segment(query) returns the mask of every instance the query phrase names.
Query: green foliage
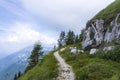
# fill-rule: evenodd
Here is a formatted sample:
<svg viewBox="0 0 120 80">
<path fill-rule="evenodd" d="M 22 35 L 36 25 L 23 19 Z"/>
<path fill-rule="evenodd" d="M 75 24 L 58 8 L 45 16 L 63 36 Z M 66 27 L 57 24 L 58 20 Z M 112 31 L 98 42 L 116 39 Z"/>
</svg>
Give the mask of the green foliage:
<svg viewBox="0 0 120 80">
<path fill-rule="evenodd" d="M 17 80 L 18 76 L 17 78 L 17 74 L 14 75 L 14 80 Z"/>
<path fill-rule="evenodd" d="M 65 36 L 66 36 L 64 31 L 61 31 L 58 41 L 58 46 L 61 47 L 63 46 L 63 43 L 67 43 L 65 41 Z"/>
<path fill-rule="evenodd" d="M 19 79 L 22 75 L 20 71 L 14 75 L 14 80 L 18 80 L 18 77 Z"/>
<path fill-rule="evenodd" d="M 67 32 L 66 40 L 66 44 L 69 45 L 74 43 L 75 41 L 75 35 L 73 31 L 69 30 L 68 34 Z"/>
<path fill-rule="evenodd" d="M 79 36 L 77 34 L 75 37 L 75 43 L 79 43 Z"/>
<path fill-rule="evenodd" d="M 59 54 L 64 58 L 66 62 L 72 66 L 76 76 L 76 79 L 74 80 L 119 80 L 120 76 L 119 73 L 120 75 L 120 66 L 119 68 L 120 64 L 120 63 L 114 62 L 115 61 L 105 60 L 95 56 L 94 57 L 89 54 L 89 52 L 86 52 L 82 54 L 74 54 L 70 53 L 69 46 L 64 50 L 64 51 Z"/>
<path fill-rule="evenodd" d="M 120 62 L 120 46 L 116 46 L 113 50 L 109 51 L 104 51 L 100 50 L 95 54 L 94 54 L 91 56 L 97 57 L 103 59 L 110 60 L 118 62 Z"/>
<path fill-rule="evenodd" d="M 79 35 L 77 34 L 76 36 L 74 32 L 70 30 L 67 32 L 67 35 L 65 35 L 66 33 L 63 31 L 61 32 L 58 40 L 58 47 L 60 48 L 64 46 L 69 45 L 76 43 L 82 42 L 83 38 L 84 28 L 81 32 L 81 34 Z"/>
<path fill-rule="evenodd" d="M 120 14 L 120 0 L 117 0 L 111 4 L 100 12 L 91 20 L 98 19 L 104 19 L 105 20 L 105 24 L 104 24 L 107 28 L 107 24 L 108 26 L 112 20 L 116 18 L 114 17 L 116 17 L 119 12 Z M 119 21 L 119 20 L 118 19 L 118 21 Z M 88 23 L 89 25 L 89 22 Z"/>
<path fill-rule="evenodd" d="M 85 80 L 102 80 L 106 78 L 106 79 L 109 78 L 107 79 L 111 78 L 111 75 L 112 77 L 114 73 L 111 69 L 110 71 L 110 67 L 105 65 L 106 64 L 100 64 L 102 63 L 98 64 L 100 63 L 94 63 L 94 65 L 92 64 L 90 64 L 84 67 L 79 71 L 82 73 L 79 74 L 80 78 L 80 79 Z M 78 78 L 79 80 L 79 77 Z"/>
<path fill-rule="evenodd" d="M 82 42 L 83 41 L 85 29 L 83 29 L 82 28 L 81 33 L 79 36 L 79 42 Z"/>
<path fill-rule="evenodd" d="M 75 43 L 79 43 L 83 41 L 85 29 L 82 29 L 80 34 L 78 36 L 78 33 L 75 37 Z"/>
<path fill-rule="evenodd" d="M 35 66 L 36 66 L 39 61 L 42 57 L 43 56 L 42 47 L 40 43 L 38 41 L 34 46 L 34 48 L 31 53 L 30 57 L 28 59 L 28 65 L 26 69 L 26 71 L 30 70 L 31 69 Z"/>
<path fill-rule="evenodd" d="M 18 78 L 22 75 L 20 71 L 18 73 Z"/>
<path fill-rule="evenodd" d="M 57 75 L 58 73 L 58 69 L 57 62 L 54 56 L 53 55 L 54 52 L 52 52 L 44 56 L 42 61 L 38 63 L 35 67 L 27 72 L 25 73 L 27 74 L 23 75 L 20 79 L 17 80 L 56 80 Z"/>
</svg>

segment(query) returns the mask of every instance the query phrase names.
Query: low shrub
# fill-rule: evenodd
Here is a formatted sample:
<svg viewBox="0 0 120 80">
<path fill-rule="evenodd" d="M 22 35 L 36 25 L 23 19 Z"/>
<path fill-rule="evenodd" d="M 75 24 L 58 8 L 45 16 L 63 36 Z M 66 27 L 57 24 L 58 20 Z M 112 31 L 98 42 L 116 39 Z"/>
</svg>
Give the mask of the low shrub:
<svg viewBox="0 0 120 80">
<path fill-rule="evenodd" d="M 90 56 L 92 58 L 93 57 L 97 57 L 103 59 L 110 60 L 118 62 L 120 62 L 120 46 L 116 46 L 113 50 L 109 51 L 107 51 L 99 50 L 97 53 Z"/>
</svg>

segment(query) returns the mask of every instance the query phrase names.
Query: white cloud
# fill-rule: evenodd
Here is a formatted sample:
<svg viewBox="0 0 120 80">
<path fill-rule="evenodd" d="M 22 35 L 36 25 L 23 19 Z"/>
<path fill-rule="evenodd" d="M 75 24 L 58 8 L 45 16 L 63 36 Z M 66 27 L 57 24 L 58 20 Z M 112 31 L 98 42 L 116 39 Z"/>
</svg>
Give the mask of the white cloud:
<svg viewBox="0 0 120 80">
<path fill-rule="evenodd" d="M 14 34 L 9 34 L 8 37 L 8 41 L 10 42 L 14 42 L 18 41 L 18 37 Z"/>
<path fill-rule="evenodd" d="M 40 40 L 43 44 L 51 44 L 55 43 L 55 42 L 54 38 L 52 38 L 46 34 L 45 35 L 42 31 L 41 33 L 38 31 L 32 28 L 33 27 L 37 25 L 22 23 L 17 23 L 13 25 L 15 26 L 14 27 L 12 26 L 9 30 L 14 33 L 9 33 L 8 36 L 8 41 L 11 42 L 19 42 L 17 43 L 22 42 L 20 43 L 26 42 L 28 42 L 31 43 L 29 42 L 34 43 L 36 41 Z"/>
<path fill-rule="evenodd" d="M 85 23 L 91 18 L 99 11 L 105 7 L 109 4 L 115 0 L 19 0 L 22 4 L 23 5 L 10 3 L 9 1 L 0 0 L 0 7 L 5 8 L 3 9 L 8 10 L 8 14 L 10 14 L 11 16 L 10 20 L 13 20 L 9 23 L 4 23 L 10 26 L 4 28 L 4 26 L 2 27 L 0 27 L 0 29 L 4 29 L 2 30 L 6 32 L 0 32 L 0 45 L 2 45 L 0 48 L 0 53 L 11 53 L 19 50 L 29 45 L 34 44 L 34 42 L 40 40 L 44 45 L 48 45 L 57 43 L 56 36 L 60 33 L 56 34 L 53 34 L 55 31 L 52 30 L 56 30 L 56 32 L 60 31 L 61 29 L 63 30 L 67 30 L 69 29 L 74 30 L 74 31 L 79 33 L 82 28 L 85 27 Z M 19 22 L 14 22 L 14 18 L 15 17 L 21 19 L 16 21 L 18 21 Z M 40 26 L 43 21 L 44 27 Z M 38 23 L 34 24 L 32 24 L 36 22 L 34 21 L 38 21 Z M 51 26 L 51 24 L 55 24 L 55 26 Z M 51 34 L 55 35 L 51 37 L 50 34 Z M 23 19 L 27 20 L 27 22 L 23 20 Z M 13 14 L 16 16 L 13 16 L 11 14 Z M 37 17 L 39 19 L 36 19 L 36 15 Z M 43 29 L 41 30 L 36 30 L 38 29 Z M 25 8 L 26 10 L 22 9 Z M 4 15 L 7 16 L 7 14 Z M 3 20 L 2 18 L 1 20 Z M 40 21 L 40 25 L 39 23 Z M 4 10 L 3 11 L 4 13 Z M 21 22 L 22 21 L 24 22 Z M 12 22 L 14 23 L 11 23 Z M 46 30 L 43 30 L 44 29 Z M 45 33 L 46 32 L 48 33 Z"/>
<path fill-rule="evenodd" d="M 34 26 L 31 24 L 22 23 L 14 22 L 16 23 L 7 29 L 8 30 L 6 35 L 0 37 L 0 45 L 4 45 L 1 47 L 0 48 L 1 48 L 0 53 L 4 52 L 7 53 L 11 53 L 19 50 L 25 47 L 29 46 L 33 44 L 37 41 L 39 40 L 42 44 L 43 45 L 49 45 L 56 44 L 56 42 L 55 38 L 52 37 L 47 35 L 48 34 L 45 34 L 41 32 L 41 33 L 38 31 L 32 28 Z"/>
<path fill-rule="evenodd" d="M 0 0 L 0 7 L 3 7 L 4 9 L 9 11 L 15 15 L 22 17 L 25 17 L 26 13 L 21 9 L 20 9 L 18 5 L 11 3 L 5 0 Z"/>
<path fill-rule="evenodd" d="M 35 14 L 35 15 L 42 16 L 44 18 L 48 19 L 54 23 L 54 24 L 58 24 L 62 27 L 63 25 L 63 28 L 71 29 L 77 31 L 81 32 L 80 31 L 81 27 L 85 27 L 85 23 L 99 11 L 105 7 L 109 4 L 115 0 L 22 0 L 22 3 L 25 8 L 29 11 Z M 54 25 L 53 27 L 55 27 Z"/>
</svg>

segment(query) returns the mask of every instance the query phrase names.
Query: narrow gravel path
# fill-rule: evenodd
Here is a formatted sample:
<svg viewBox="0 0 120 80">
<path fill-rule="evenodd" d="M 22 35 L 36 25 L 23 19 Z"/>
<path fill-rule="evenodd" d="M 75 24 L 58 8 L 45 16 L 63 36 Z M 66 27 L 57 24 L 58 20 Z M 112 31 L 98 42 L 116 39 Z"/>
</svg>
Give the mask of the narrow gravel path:
<svg viewBox="0 0 120 80">
<path fill-rule="evenodd" d="M 75 80 L 75 75 L 71 66 L 66 63 L 63 58 L 59 55 L 58 51 L 54 53 L 55 58 L 57 59 L 59 63 L 58 62 L 59 68 L 59 75 L 57 79 L 60 80 Z M 66 48 L 64 48 L 59 51 L 62 51 Z"/>
</svg>

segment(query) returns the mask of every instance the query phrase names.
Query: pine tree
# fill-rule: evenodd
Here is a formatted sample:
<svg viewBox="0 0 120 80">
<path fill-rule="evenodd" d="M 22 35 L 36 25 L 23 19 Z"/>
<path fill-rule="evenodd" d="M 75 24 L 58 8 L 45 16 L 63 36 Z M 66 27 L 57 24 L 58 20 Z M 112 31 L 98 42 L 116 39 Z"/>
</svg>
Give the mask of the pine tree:
<svg viewBox="0 0 120 80">
<path fill-rule="evenodd" d="M 79 42 L 82 42 L 83 40 L 85 29 L 83 29 L 82 28 L 81 33 L 79 36 Z"/>
<path fill-rule="evenodd" d="M 21 75 L 21 72 L 19 70 L 18 75 L 18 79 Z"/>
<path fill-rule="evenodd" d="M 17 74 L 14 75 L 14 80 L 17 80 L 18 76 L 17 78 Z"/>
<path fill-rule="evenodd" d="M 41 46 L 40 42 L 37 42 L 34 46 L 34 47 L 29 58 L 28 59 L 28 67 L 26 68 L 26 72 L 27 71 L 33 68 L 42 58 L 43 54 L 42 50 L 42 46 Z"/>
<path fill-rule="evenodd" d="M 78 43 L 79 41 L 79 36 L 77 34 L 75 37 L 75 43 Z"/>
<path fill-rule="evenodd" d="M 66 39 L 66 43 L 67 45 L 72 44 L 75 42 L 75 35 L 73 31 L 69 30 L 69 32 L 67 34 Z"/>
<path fill-rule="evenodd" d="M 65 38 L 65 32 L 63 30 L 60 34 L 58 41 L 58 46 L 61 47 L 65 45 L 66 45 Z"/>
</svg>

